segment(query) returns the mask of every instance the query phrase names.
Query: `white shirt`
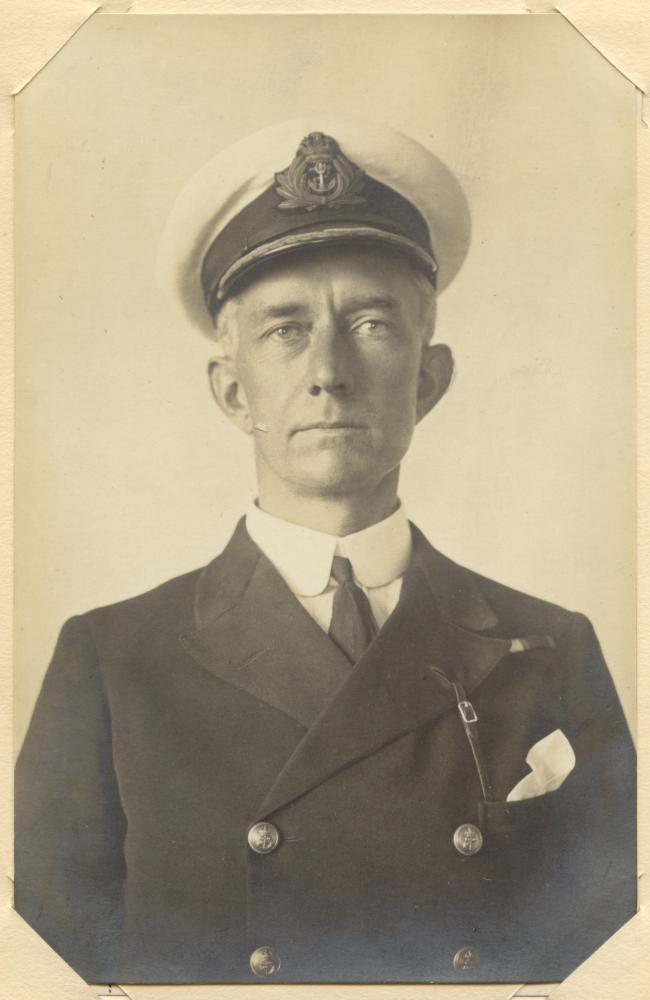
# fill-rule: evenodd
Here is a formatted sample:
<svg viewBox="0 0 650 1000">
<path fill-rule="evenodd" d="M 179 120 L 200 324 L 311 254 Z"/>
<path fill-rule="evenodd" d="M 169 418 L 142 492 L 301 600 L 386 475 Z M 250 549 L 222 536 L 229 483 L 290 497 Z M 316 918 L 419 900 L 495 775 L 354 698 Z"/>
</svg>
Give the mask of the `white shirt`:
<svg viewBox="0 0 650 1000">
<path fill-rule="evenodd" d="M 337 554 L 351 561 L 355 581 L 367 595 L 377 626 L 381 628 L 399 601 L 403 575 L 410 561 L 412 544 L 410 528 L 402 506 L 386 519 L 358 532 L 342 537 L 331 535 L 288 522 L 267 513 L 253 504 L 246 514 L 246 525 L 249 535 L 271 562 L 303 606 L 324 631 L 328 631 L 332 615 L 334 593 L 337 585 L 331 576 L 332 559 Z"/>
</svg>

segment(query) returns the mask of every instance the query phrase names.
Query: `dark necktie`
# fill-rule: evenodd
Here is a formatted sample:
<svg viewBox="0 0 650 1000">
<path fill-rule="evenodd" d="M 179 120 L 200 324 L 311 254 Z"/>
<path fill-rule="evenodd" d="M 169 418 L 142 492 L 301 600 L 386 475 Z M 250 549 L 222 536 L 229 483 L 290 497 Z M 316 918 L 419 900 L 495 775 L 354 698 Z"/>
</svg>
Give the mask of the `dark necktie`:
<svg viewBox="0 0 650 1000">
<path fill-rule="evenodd" d="M 339 647 L 354 665 L 378 632 L 368 599 L 363 590 L 354 583 L 351 563 L 346 557 L 334 556 L 331 574 L 338 585 L 334 595 L 332 617 L 328 635 Z"/>
</svg>

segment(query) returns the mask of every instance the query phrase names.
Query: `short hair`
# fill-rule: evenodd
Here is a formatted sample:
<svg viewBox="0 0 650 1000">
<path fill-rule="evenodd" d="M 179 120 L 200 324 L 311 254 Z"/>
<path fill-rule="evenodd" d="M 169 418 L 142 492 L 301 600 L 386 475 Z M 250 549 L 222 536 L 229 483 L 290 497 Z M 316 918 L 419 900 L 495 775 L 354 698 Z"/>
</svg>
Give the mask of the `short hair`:
<svg viewBox="0 0 650 1000">
<path fill-rule="evenodd" d="M 218 346 L 217 356 L 223 360 L 234 360 L 238 347 L 238 330 L 234 321 L 233 311 L 238 302 L 235 296 L 230 296 L 220 307 L 213 319 L 214 338 Z"/>
<path fill-rule="evenodd" d="M 234 360 L 236 356 L 238 347 L 238 331 L 235 319 L 235 310 L 239 300 L 238 292 L 236 288 L 220 307 L 213 319 L 214 338 L 218 346 L 217 356 L 223 360 Z M 413 281 L 420 298 L 420 324 L 424 345 L 430 344 L 434 333 L 436 314 L 436 292 L 430 281 L 420 269 L 414 266 L 411 270 Z M 239 292 L 243 291 L 240 286 Z"/>
</svg>

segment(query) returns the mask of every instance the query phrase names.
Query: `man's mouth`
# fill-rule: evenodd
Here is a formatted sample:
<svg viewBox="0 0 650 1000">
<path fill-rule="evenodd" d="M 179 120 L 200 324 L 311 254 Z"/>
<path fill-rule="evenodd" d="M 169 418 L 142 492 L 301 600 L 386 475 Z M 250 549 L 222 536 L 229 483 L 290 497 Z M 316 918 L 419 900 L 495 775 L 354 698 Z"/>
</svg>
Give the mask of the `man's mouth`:
<svg viewBox="0 0 650 1000">
<path fill-rule="evenodd" d="M 340 432 L 360 430 L 366 429 L 366 425 L 356 422 L 339 420 L 337 421 L 319 421 L 304 425 L 294 429 L 291 433 L 292 436 L 296 434 L 308 431 Z"/>
</svg>

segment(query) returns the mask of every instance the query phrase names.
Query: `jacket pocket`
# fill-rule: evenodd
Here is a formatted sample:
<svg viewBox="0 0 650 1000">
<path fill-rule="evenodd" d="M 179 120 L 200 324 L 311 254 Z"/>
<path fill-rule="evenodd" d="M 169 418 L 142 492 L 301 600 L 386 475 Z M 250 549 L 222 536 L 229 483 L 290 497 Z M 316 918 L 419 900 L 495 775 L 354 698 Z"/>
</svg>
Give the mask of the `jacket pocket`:
<svg viewBox="0 0 650 1000">
<path fill-rule="evenodd" d="M 528 835 L 537 828 L 544 827 L 557 816 L 557 795 L 559 789 L 533 798 L 515 801 L 480 801 L 478 809 L 479 815 L 479 826 L 487 843 L 497 840 L 516 842 L 519 837 Z"/>
<path fill-rule="evenodd" d="M 522 838 L 528 839 L 536 835 L 546 838 L 551 833 L 555 834 L 564 829 L 569 829 L 576 804 L 574 782 L 571 774 L 561 787 L 549 792 L 530 798 L 512 801 L 480 801 L 478 807 L 479 826 L 487 843 L 494 842 L 510 842 L 514 845 Z"/>
<path fill-rule="evenodd" d="M 555 884 L 568 872 L 580 826 L 574 784 L 570 779 L 560 788 L 533 798 L 511 802 L 503 801 L 480 801 L 478 808 L 479 825 L 484 839 L 485 861 L 498 880 L 510 885 L 514 882 L 544 886 Z"/>
</svg>

